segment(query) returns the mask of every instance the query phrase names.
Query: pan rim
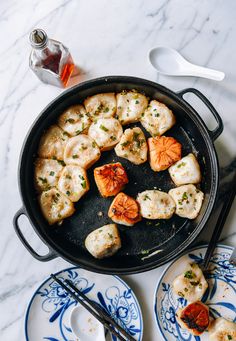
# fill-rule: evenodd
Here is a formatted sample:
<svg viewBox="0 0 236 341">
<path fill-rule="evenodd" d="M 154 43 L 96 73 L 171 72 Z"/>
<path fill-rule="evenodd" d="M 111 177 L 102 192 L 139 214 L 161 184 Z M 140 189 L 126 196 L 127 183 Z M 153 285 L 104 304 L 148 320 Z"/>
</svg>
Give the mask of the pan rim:
<svg viewBox="0 0 236 341">
<path fill-rule="evenodd" d="M 219 168 L 218 159 L 212 139 L 208 130 L 204 122 L 196 110 L 178 94 L 162 85 L 149 80 L 136 77 L 124 76 L 105 76 L 86 81 L 66 90 L 49 103 L 39 114 L 31 125 L 25 138 L 20 153 L 18 167 L 18 186 L 25 211 L 28 218 L 34 230 L 41 240 L 46 244 L 49 249 L 54 251 L 56 254 L 72 264 L 83 267 L 84 269 L 100 273 L 109 274 L 132 274 L 150 270 L 165 264 L 173 259 L 190 246 L 201 232 L 206 224 L 214 208 L 219 181 Z M 139 265 L 127 268 L 126 267 L 114 268 L 96 264 L 89 265 L 89 261 L 79 260 L 76 262 L 72 260 L 68 253 L 56 244 L 36 227 L 37 223 L 35 218 L 27 204 L 26 194 L 22 185 L 22 172 L 25 167 L 24 159 L 27 152 L 27 146 L 36 128 L 51 109 L 56 107 L 69 93 L 72 97 L 78 90 L 85 90 L 94 86 L 104 85 L 104 82 L 109 84 L 128 83 L 132 83 L 137 85 L 146 85 L 164 93 L 175 101 L 187 111 L 189 115 L 197 125 L 207 147 L 212 152 L 209 152 L 210 161 L 212 169 L 212 179 L 211 188 L 209 196 L 209 201 L 203 216 L 196 228 L 179 246 L 168 255 L 164 256 L 163 260 L 155 259 Z"/>
</svg>

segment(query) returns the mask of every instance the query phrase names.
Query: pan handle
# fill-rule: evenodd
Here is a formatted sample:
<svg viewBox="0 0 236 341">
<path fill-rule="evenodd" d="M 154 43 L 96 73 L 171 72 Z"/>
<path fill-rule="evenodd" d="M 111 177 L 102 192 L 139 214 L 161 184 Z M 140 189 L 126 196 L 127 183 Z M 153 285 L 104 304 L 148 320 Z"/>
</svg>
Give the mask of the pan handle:
<svg viewBox="0 0 236 341">
<path fill-rule="evenodd" d="M 33 257 L 40 261 L 44 262 L 49 261 L 57 257 L 57 253 L 56 255 L 52 250 L 49 249 L 49 252 L 45 255 L 39 255 L 30 245 L 25 238 L 22 232 L 19 227 L 18 220 L 21 217 L 19 216 L 25 215 L 28 219 L 28 217 L 24 208 L 23 206 L 22 208 L 17 211 L 13 219 L 13 223 L 15 231 L 17 235 L 23 244 Z"/>
<path fill-rule="evenodd" d="M 207 107 L 213 115 L 217 123 L 217 127 L 213 130 L 212 131 L 208 129 L 210 135 L 213 141 L 215 141 L 219 136 L 222 133 L 224 126 L 221 118 L 216 110 L 207 98 L 198 90 L 194 88 L 187 88 L 176 93 L 183 98 L 183 95 L 187 93 L 192 93 L 202 100 L 202 101 Z"/>
</svg>

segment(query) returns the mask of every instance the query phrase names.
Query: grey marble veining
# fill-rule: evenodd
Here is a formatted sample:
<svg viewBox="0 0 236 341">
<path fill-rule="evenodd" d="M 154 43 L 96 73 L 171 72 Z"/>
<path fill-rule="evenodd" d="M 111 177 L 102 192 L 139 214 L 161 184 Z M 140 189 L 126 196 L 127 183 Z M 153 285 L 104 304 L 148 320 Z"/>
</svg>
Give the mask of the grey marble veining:
<svg viewBox="0 0 236 341">
<path fill-rule="evenodd" d="M 21 204 L 17 183 L 17 164 L 22 143 L 31 124 L 43 108 L 63 90 L 41 84 L 28 67 L 28 58 L 30 51 L 28 35 L 32 28 L 40 27 L 46 30 L 51 37 L 59 40 L 69 47 L 76 63 L 83 71 L 76 81 L 80 81 L 106 75 L 131 75 L 146 78 L 160 83 L 176 91 L 188 87 L 195 87 L 204 93 L 214 105 L 223 119 L 225 128 L 223 134 L 216 140 L 215 145 L 219 158 L 221 173 L 221 184 L 217 208 L 206 228 L 196 242 L 207 242 L 210 232 L 213 228 L 225 193 L 229 187 L 229 182 L 236 165 L 235 152 L 236 121 L 235 106 L 236 90 L 235 86 L 236 78 L 235 58 L 236 50 L 235 40 L 236 36 L 236 2 L 232 0 L 151 0 L 147 1 L 141 0 L 52 0 L 48 1 L 24 0 L 10 0 L 0 2 L 0 95 L 0 161 L 1 218 L 0 233 L 0 302 L 1 306 L 0 321 L 0 330 L 1 340 L 9 341 L 24 340 L 24 313 L 31 295 L 43 279 L 51 273 L 68 266 L 67 262 L 57 259 L 48 263 L 40 263 L 31 257 L 15 235 L 12 225 L 12 217 Z M 158 45 L 167 45 L 177 49 L 190 61 L 226 72 L 226 79 L 220 83 L 208 80 L 188 77 L 178 78 L 159 76 L 148 62 L 147 56 L 149 49 Z M 144 341 L 153 341 L 160 340 L 153 316 L 153 296 L 156 283 L 164 267 L 149 272 L 147 283 L 145 274 L 123 276 L 135 291 L 141 303 L 144 317 Z M 234 204 L 221 237 L 223 243 L 236 246 L 235 224 L 236 220 Z M 33 247 L 43 252 L 43 245 L 34 234 L 27 221 L 22 219 L 21 224 Z M 198 110 L 208 126 L 212 129 L 215 123 L 213 118 L 194 97 L 186 97 Z"/>
</svg>

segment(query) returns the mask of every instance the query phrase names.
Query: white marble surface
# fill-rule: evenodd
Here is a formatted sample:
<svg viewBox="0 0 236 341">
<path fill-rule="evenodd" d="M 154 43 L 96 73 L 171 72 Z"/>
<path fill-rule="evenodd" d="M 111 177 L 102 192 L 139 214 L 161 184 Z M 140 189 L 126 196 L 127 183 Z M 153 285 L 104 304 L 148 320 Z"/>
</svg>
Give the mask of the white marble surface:
<svg viewBox="0 0 236 341">
<path fill-rule="evenodd" d="M 236 2 L 232 0 L 114 0 L 41 0 L 1 0 L 0 5 L 0 74 L 1 78 L 0 89 L 0 132 L 0 187 L 1 191 L 0 260 L 1 269 L 0 278 L 0 332 L 2 341 L 24 340 L 24 315 L 30 297 L 41 281 L 51 273 L 68 266 L 64 260 L 57 259 L 48 263 L 41 263 L 32 258 L 15 235 L 12 225 L 12 217 L 21 204 L 17 183 L 17 164 L 22 142 L 32 122 L 46 104 L 63 91 L 40 83 L 28 67 L 28 58 L 30 50 L 28 42 L 28 34 L 33 27 L 40 27 L 46 30 L 51 37 L 60 40 L 69 47 L 76 63 L 84 70 L 79 81 L 105 75 L 134 75 L 156 81 L 174 90 L 178 90 L 193 86 L 202 91 L 213 103 L 224 120 L 225 130 L 215 144 L 218 153 L 223 176 L 227 181 L 229 173 L 235 168 L 235 143 L 236 125 L 235 102 L 236 90 L 235 86 L 236 78 L 235 58 L 236 50 L 235 40 L 236 34 Z M 148 50 L 154 46 L 163 44 L 176 48 L 188 59 L 194 62 L 224 71 L 226 75 L 225 81 L 219 83 L 202 79 L 188 78 L 161 78 L 149 64 L 147 58 Z M 143 274 L 123 276 L 135 291 L 141 303 L 144 319 L 144 341 L 160 341 L 161 337 L 156 328 L 153 315 L 153 296 L 156 283 L 164 267 Z M 226 223 L 222 237 L 225 244 L 236 245 L 235 226 L 235 204 Z M 21 223 L 33 246 L 42 249 L 41 243 L 35 236 L 26 221 L 22 219 Z M 197 241 L 207 241 L 217 213 Z M 212 124 L 211 116 L 195 101 L 199 111 L 209 126 Z M 226 184 L 222 190 L 228 189 Z"/>
</svg>

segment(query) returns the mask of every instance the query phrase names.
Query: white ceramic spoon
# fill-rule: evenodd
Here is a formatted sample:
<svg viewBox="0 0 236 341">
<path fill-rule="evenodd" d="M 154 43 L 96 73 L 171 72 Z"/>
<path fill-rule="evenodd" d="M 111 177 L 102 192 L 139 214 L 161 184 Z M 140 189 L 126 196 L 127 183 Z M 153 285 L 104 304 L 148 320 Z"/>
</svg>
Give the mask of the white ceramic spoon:
<svg viewBox="0 0 236 341">
<path fill-rule="evenodd" d="M 206 78 L 215 80 L 220 81 L 224 79 L 225 75 L 223 72 L 203 67 L 193 64 L 189 62 L 180 54 L 175 50 L 171 48 L 165 47 L 157 47 L 152 49 L 149 53 L 149 59 L 153 67 L 160 73 L 164 75 L 177 76 L 194 76 Z"/>
<path fill-rule="evenodd" d="M 81 306 L 77 306 L 72 310 L 70 318 L 70 323 L 72 331 L 74 334 L 78 339 L 78 341 L 106 341 L 104 332 L 104 328 L 102 324 L 85 309 L 85 308 Z"/>
</svg>

